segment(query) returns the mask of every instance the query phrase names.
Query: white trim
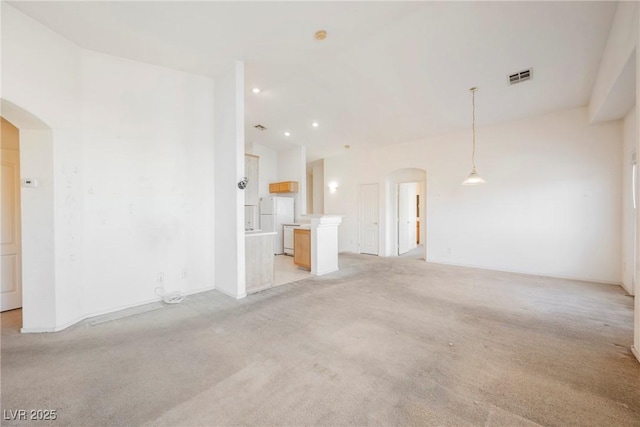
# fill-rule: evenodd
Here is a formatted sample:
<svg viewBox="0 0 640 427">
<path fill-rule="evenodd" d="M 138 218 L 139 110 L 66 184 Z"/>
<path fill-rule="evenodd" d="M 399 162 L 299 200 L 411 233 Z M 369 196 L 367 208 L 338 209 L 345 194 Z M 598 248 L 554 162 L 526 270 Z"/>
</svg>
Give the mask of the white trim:
<svg viewBox="0 0 640 427">
<path fill-rule="evenodd" d="M 209 291 L 217 289 L 214 287 L 216 286 L 211 286 L 207 287 L 201 288 L 198 289 L 186 292 L 184 292 L 184 295 L 191 295 L 195 294 Z"/>
<path fill-rule="evenodd" d="M 313 277 L 314 276 L 319 276 L 331 273 L 338 271 L 339 271 L 339 268 L 335 268 L 337 269 L 332 269 L 320 272 L 311 273 Z M 368 254 L 362 254 L 365 255 L 370 255 Z"/>
<path fill-rule="evenodd" d="M 630 288 L 628 288 L 626 284 L 625 284 L 623 280 L 620 284 L 625 291 L 630 295 L 633 296 L 634 294 Z"/>
<path fill-rule="evenodd" d="M 114 308 L 91 313 L 77 318 L 52 328 L 21 328 L 20 333 L 45 333 L 58 332 L 68 328 L 78 323 L 88 319 L 136 307 L 156 302 L 162 301 L 162 297 L 157 297 L 140 302 Z M 188 295 L 214 290 L 216 286 L 211 286 L 190 291 L 183 294 Z"/>
<path fill-rule="evenodd" d="M 640 361 L 640 351 L 638 351 L 632 344 L 631 349 L 632 353 L 633 353 L 638 361 L 639 363 Z"/>
<path fill-rule="evenodd" d="M 247 295 L 247 293 L 245 291 L 243 294 L 239 295 L 234 295 L 220 288 L 217 288 L 215 289 L 225 295 L 237 300 L 245 298 Z"/>
<path fill-rule="evenodd" d="M 542 273 L 527 272 L 514 270 L 500 269 L 474 265 L 451 263 L 443 261 L 434 261 L 430 259 L 426 259 L 426 262 L 434 264 L 480 269 L 485 270 L 501 272 L 527 275 L 561 279 L 596 283 L 622 286 L 621 282 L 610 281 L 602 280 L 580 277 L 562 276 L 550 275 Z"/>
</svg>

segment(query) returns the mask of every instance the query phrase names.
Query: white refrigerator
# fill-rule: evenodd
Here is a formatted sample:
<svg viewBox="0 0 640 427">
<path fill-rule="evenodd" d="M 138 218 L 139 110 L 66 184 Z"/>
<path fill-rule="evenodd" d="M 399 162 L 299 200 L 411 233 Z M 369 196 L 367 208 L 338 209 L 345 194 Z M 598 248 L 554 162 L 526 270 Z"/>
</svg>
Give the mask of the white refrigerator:
<svg viewBox="0 0 640 427">
<path fill-rule="evenodd" d="M 286 197 L 266 197 L 260 199 L 260 227 L 262 231 L 275 231 L 277 234 L 274 240 L 274 254 L 278 255 L 284 253 L 283 240 L 283 224 L 290 224 L 294 222 L 294 199 Z"/>
</svg>

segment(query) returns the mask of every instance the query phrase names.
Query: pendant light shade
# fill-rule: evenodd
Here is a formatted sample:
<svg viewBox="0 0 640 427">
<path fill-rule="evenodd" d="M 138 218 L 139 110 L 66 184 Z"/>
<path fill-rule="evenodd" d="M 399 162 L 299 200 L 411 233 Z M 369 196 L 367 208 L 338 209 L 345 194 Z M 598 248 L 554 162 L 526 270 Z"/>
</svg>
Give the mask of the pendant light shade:
<svg viewBox="0 0 640 427">
<path fill-rule="evenodd" d="M 475 185 L 487 183 L 484 179 L 479 176 L 475 168 L 474 168 L 467 178 L 463 181 L 462 185 Z"/>
<path fill-rule="evenodd" d="M 476 169 L 475 160 L 475 97 L 475 93 L 478 87 L 473 87 L 469 90 L 472 92 L 472 133 L 473 137 L 472 142 L 472 171 L 468 176 L 462 183 L 462 185 L 474 185 L 483 184 L 487 182 L 479 176 Z"/>
</svg>

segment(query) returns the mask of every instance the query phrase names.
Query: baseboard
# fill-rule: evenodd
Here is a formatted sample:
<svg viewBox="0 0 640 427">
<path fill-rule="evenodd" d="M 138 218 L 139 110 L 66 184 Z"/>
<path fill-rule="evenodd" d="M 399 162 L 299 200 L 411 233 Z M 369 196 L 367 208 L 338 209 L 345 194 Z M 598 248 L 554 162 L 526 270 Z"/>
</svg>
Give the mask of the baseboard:
<svg viewBox="0 0 640 427">
<path fill-rule="evenodd" d="M 337 269 L 332 269 L 320 272 L 312 272 L 310 273 L 314 276 L 320 276 L 338 271 L 339 271 L 339 268 L 335 268 Z"/>
<path fill-rule="evenodd" d="M 621 286 L 623 284 L 619 281 L 610 281 L 586 278 L 582 277 L 563 276 L 551 275 L 540 273 L 512 270 L 473 265 L 445 262 L 447 261 L 427 259 L 426 262 L 434 264 L 472 268 L 491 271 L 510 273 L 553 278 L 560 279 L 578 281 Z"/>
<path fill-rule="evenodd" d="M 46 333 L 59 332 L 85 320 L 136 307 L 156 302 L 162 301 L 162 297 L 156 297 L 151 299 L 118 307 L 95 312 L 85 315 L 79 317 L 52 328 L 21 328 L 21 333 Z M 184 295 L 190 295 L 208 291 L 215 289 L 215 285 L 186 292 L 184 292 Z"/>
<path fill-rule="evenodd" d="M 81 316 L 51 328 L 21 328 L 21 333 L 43 333 L 58 332 L 68 328 L 78 323 L 88 319 L 113 313 L 119 311 L 124 310 L 143 305 L 161 301 L 161 297 L 157 297 L 147 300 L 114 308 L 91 313 Z"/>
<path fill-rule="evenodd" d="M 247 295 L 247 293 L 245 291 L 243 294 L 239 295 L 235 295 L 228 292 L 220 288 L 216 288 L 216 290 L 227 296 L 237 300 L 245 298 Z"/>
<path fill-rule="evenodd" d="M 622 281 L 621 284 L 622 288 L 630 295 L 633 296 L 634 294 L 634 293 L 631 286 L 629 286 Z"/>
<path fill-rule="evenodd" d="M 631 350 L 634 355 L 640 364 L 640 351 L 638 351 L 632 344 L 631 349 Z"/>
<path fill-rule="evenodd" d="M 198 289 L 186 292 L 184 292 L 184 295 L 191 295 L 209 291 L 214 290 L 217 288 L 214 286 L 210 286 L 208 287 L 200 288 Z"/>
<path fill-rule="evenodd" d="M 61 327 L 60 329 L 54 328 L 22 328 L 21 327 L 20 332 L 25 334 L 30 333 L 48 333 L 57 332 L 63 329 L 65 329 Z"/>
</svg>

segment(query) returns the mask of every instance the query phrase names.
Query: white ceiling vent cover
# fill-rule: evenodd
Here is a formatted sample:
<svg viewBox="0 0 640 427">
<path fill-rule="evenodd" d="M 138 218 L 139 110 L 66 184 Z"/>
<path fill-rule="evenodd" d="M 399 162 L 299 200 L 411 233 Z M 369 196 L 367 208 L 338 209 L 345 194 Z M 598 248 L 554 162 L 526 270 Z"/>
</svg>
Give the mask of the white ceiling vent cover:
<svg viewBox="0 0 640 427">
<path fill-rule="evenodd" d="M 532 78 L 532 69 L 528 69 L 510 75 L 508 76 L 509 84 L 511 85 L 529 80 Z"/>
</svg>

